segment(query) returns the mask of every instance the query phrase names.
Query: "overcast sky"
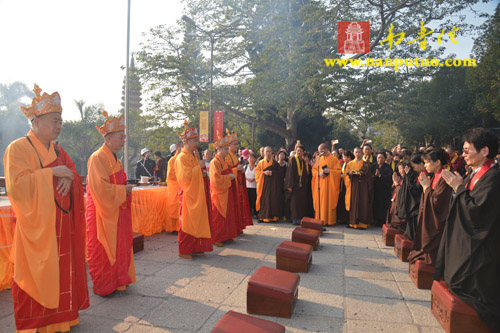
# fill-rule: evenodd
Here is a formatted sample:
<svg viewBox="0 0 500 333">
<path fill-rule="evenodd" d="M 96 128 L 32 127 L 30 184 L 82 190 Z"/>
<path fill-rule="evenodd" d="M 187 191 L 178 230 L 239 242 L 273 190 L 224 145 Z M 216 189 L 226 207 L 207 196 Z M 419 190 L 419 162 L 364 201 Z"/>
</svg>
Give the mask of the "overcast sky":
<svg viewBox="0 0 500 333">
<path fill-rule="evenodd" d="M 31 89 L 36 82 L 47 93 L 60 92 L 64 111 L 63 115 L 64 119 L 78 119 L 79 115 L 73 100 L 83 99 L 89 104 L 102 103 L 110 113 L 116 114 L 120 108 L 123 79 L 126 71 L 119 69 L 126 63 L 126 36 L 127 0 L 0 0 L 0 83 L 7 84 L 17 81 L 25 82 Z M 178 0 L 132 0 L 131 15 L 131 52 L 139 51 L 139 44 L 145 40 L 142 33 L 159 24 L 174 25 L 182 14 L 182 6 Z M 461 36 L 457 45 L 449 49 L 460 57 L 468 57 L 472 45 L 471 36 Z M 497 2 L 493 2 L 481 7 L 493 12 Z"/>
</svg>

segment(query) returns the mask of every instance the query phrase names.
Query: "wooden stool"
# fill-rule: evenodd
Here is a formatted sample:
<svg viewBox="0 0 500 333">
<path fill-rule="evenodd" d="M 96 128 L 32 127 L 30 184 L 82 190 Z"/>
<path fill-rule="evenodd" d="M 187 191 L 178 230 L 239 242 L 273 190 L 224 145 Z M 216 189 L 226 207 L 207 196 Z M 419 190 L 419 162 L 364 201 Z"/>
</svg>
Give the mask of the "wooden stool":
<svg viewBox="0 0 500 333">
<path fill-rule="evenodd" d="M 431 310 L 434 316 L 446 332 L 459 333 L 473 332 L 475 333 L 492 332 L 479 318 L 476 311 L 470 306 L 450 293 L 445 282 L 443 281 L 433 281 L 431 295 Z"/>
<path fill-rule="evenodd" d="M 301 221 L 301 227 L 306 228 L 317 230 L 321 233 L 319 234 L 322 235 L 323 229 L 323 221 L 307 217 L 303 217 Z"/>
<path fill-rule="evenodd" d="M 396 256 L 398 256 L 400 260 L 404 262 L 408 262 L 408 257 L 410 252 L 413 245 L 413 240 L 412 242 L 409 238 L 402 234 L 397 234 L 395 237 L 394 245 L 394 249 Z"/>
<path fill-rule="evenodd" d="M 232 311 L 230 310 L 218 322 L 211 331 L 211 333 L 230 333 L 234 332 L 245 333 L 285 333 L 285 328 L 283 325 L 267 320 Z"/>
<path fill-rule="evenodd" d="M 247 313 L 254 314 L 290 318 L 296 303 L 298 296 L 298 286 L 301 278 L 298 274 L 262 266 L 249 278 L 247 289 Z"/>
<path fill-rule="evenodd" d="M 307 273 L 309 269 L 312 262 L 312 245 L 288 241 L 284 241 L 276 248 L 276 268 L 282 270 L 290 272 L 302 272 Z"/>
<path fill-rule="evenodd" d="M 312 246 L 314 251 L 318 250 L 320 232 L 316 230 L 300 227 L 296 227 L 292 233 L 292 241 L 295 242 L 301 243 L 308 244 Z"/>
<path fill-rule="evenodd" d="M 136 253 L 141 251 L 144 250 L 144 235 L 139 233 L 133 233 L 133 253 Z"/>
<path fill-rule="evenodd" d="M 382 238 L 384 242 L 385 246 L 389 246 L 393 247 L 395 243 L 394 244 L 394 239 L 397 234 L 401 234 L 402 233 L 398 230 L 389 226 L 385 224 L 382 227 Z"/>
<path fill-rule="evenodd" d="M 433 282 L 434 266 L 427 264 L 422 260 L 417 260 L 417 261 L 409 265 L 409 274 L 414 283 L 418 289 L 431 289 Z"/>
</svg>

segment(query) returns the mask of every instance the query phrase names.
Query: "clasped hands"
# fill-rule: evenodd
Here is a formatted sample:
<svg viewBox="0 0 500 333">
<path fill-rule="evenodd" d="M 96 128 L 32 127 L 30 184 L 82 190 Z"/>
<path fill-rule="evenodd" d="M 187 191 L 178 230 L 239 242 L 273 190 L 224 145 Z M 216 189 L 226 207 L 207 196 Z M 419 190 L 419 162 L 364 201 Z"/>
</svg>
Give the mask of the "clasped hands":
<svg viewBox="0 0 500 333">
<path fill-rule="evenodd" d="M 71 185 L 74 178 L 74 176 L 71 170 L 67 167 L 63 165 L 60 166 L 52 167 L 53 176 L 58 178 L 58 183 L 56 189 L 56 191 L 60 194 L 64 196 L 68 194 L 71 188 Z"/>
</svg>

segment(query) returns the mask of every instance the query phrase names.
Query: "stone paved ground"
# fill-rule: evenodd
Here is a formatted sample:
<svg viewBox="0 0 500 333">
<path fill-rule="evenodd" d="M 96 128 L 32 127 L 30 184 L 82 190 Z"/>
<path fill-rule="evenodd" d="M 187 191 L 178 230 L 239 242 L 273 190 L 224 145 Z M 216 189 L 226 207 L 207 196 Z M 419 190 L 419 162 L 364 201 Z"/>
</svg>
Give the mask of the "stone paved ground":
<svg viewBox="0 0 500 333">
<path fill-rule="evenodd" d="M 282 240 L 290 240 L 293 226 L 289 224 L 257 224 L 246 229 L 244 235 L 209 254 L 197 257 L 192 261 L 185 261 L 177 257 L 177 235 L 164 233 L 147 237 L 145 241 L 145 250 L 135 255 L 137 283 L 126 290 L 105 298 L 94 295 L 89 278 L 90 308 L 80 312 L 80 323 L 71 332 L 209 332 L 226 311 L 233 310 L 246 313 L 246 288 L 249 277 L 261 266 L 275 267 L 275 249 Z M 285 325 L 290 332 L 443 332 L 430 310 L 430 291 L 417 289 L 408 277 L 408 265 L 399 261 L 395 256 L 392 248 L 385 247 L 381 241 L 381 228 L 362 230 L 346 229 L 344 225 L 329 228 L 321 238 L 320 250 L 313 252 L 313 266 L 308 274 L 301 273 L 298 301 L 291 319 L 262 317 Z M 0 291 L 0 332 L 15 332 L 10 290 Z"/>
</svg>

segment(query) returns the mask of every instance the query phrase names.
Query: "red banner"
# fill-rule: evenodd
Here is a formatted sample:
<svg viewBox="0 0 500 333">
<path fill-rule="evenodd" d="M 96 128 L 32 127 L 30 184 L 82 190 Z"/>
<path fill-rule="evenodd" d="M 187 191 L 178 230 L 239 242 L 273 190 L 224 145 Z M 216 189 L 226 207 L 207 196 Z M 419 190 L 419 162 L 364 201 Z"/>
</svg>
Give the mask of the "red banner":
<svg viewBox="0 0 500 333">
<path fill-rule="evenodd" d="M 214 132 L 213 130 L 214 136 L 214 141 L 215 143 L 218 139 L 218 136 L 224 137 L 223 122 L 223 111 L 215 111 L 214 113 L 214 117 L 213 121 L 214 125 Z"/>
<path fill-rule="evenodd" d="M 209 142 L 209 137 L 208 133 L 209 125 L 209 111 L 200 111 L 200 122 L 199 126 L 200 130 L 200 137 L 199 141 L 202 142 Z"/>
</svg>

